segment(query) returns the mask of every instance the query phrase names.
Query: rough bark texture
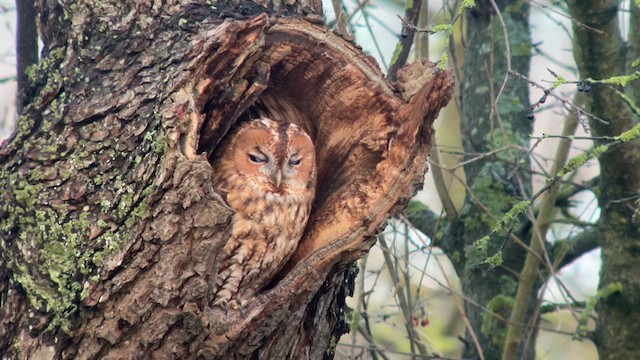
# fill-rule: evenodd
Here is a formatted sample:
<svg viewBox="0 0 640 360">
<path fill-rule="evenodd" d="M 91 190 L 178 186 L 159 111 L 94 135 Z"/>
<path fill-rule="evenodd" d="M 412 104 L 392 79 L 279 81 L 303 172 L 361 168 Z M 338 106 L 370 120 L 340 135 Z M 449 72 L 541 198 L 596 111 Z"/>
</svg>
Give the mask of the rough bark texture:
<svg viewBox="0 0 640 360">
<path fill-rule="evenodd" d="M 526 154 L 503 152 L 493 156 L 488 156 L 469 163 L 465 167 L 466 181 L 474 195 L 468 194 L 459 216 L 449 226 L 442 246 L 452 260 L 462 283 L 463 291 L 473 302 L 466 302 L 466 314 L 481 345 L 485 359 L 500 359 L 506 334 L 506 321 L 510 314 L 518 281 L 516 273 L 522 268 L 526 251 L 514 242 L 508 233 L 494 234 L 485 248 L 479 247 L 476 242 L 491 232 L 491 226 L 521 198 L 530 196 L 530 175 L 525 171 L 513 172 L 514 164 Z M 463 146 L 468 159 L 508 145 L 528 147 L 532 123 L 526 116 L 529 103 L 528 84 L 510 79 L 501 96 L 492 116 L 492 107 L 503 83 L 507 67 L 503 30 L 490 1 L 478 1 L 475 8 L 466 11 L 466 33 L 464 59 L 464 81 L 462 87 L 462 116 Z M 528 20 L 529 8 L 525 1 L 497 1 L 505 21 L 509 37 L 512 70 L 528 74 L 530 58 L 530 40 Z M 475 359 L 480 356 L 468 331 L 464 356 Z M 535 331 L 529 341 L 522 345 L 526 353 L 521 359 L 534 359 Z M 484 262 L 487 258 L 495 255 L 502 250 L 503 265 L 492 268 Z M 511 233 L 523 239 L 529 239 L 529 227 L 524 220 L 522 225 Z M 538 287 L 530 295 L 535 299 Z M 531 301 L 530 315 L 536 302 Z M 500 316 L 495 318 L 486 309 Z M 526 193 L 523 197 L 520 182 Z"/>
<path fill-rule="evenodd" d="M 331 347 L 345 330 L 341 314 L 352 273 L 348 264 L 370 248 L 375 233 L 391 215 L 401 210 L 422 181 L 431 142 L 433 120 L 452 95 L 452 74 L 436 71 L 424 61 L 412 65 L 414 75 L 400 85 L 386 81 L 376 65 L 355 46 L 318 24 L 320 3 L 302 1 L 287 4 L 221 1 L 215 4 L 132 1 L 68 1 L 64 3 L 38 1 L 40 33 L 47 49 L 38 68 L 32 73 L 30 98 L 13 137 L 0 148 L 0 353 L 6 358 L 25 359 L 210 358 L 320 359 L 332 357 Z M 316 144 L 319 173 L 318 194 L 302 243 L 284 271 L 271 286 L 239 310 L 209 308 L 209 290 L 216 273 L 216 256 L 224 243 L 231 213 L 211 187 L 210 155 L 234 122 L 248 117 L 255 105 L 268 110 L 275 118 L 296 121 L 310 133 Z"/>
<path fill-rule="evenodd" d="M 598 198 L 601 211 L 599 224 L 601 229 L 602 268 L 599 288 L 603 289 L 614 284 L 621 284 L 623 290 L 601 299 L 598 309 L 596 340 L 601 359 L 629 359 L 640 358 L 640 347 L 637 342 L 640 329 L 640 264 L 637 257 L 640 250 L 640 227 L 633 217 L 637 205 L 635 199 L 640 191 L 640 145 L 636 141 L 624 144 L 599 157 L 601 171 Z M 637 59 L 640 36 L 638 16 L 633 16 L 630 37 L 631 44 L 624 44 L 619 30 L 617 1 L 568 1 L 573 18 L 605 33 L 598 33 L 574 25 L 574 54 L 582 78 L 604 79 L 631 73 L 637 70 L 628 66 Z M 587 98 L 587 109 L 595 115 L 608 121 L 608 125 L 592 119 L 590 126 L 594 136 L 616 136 L 638 124 L 638 118 L 616 92 L 614 86 L 595 83 Z M 630 97 L 638 104 L 638 80 L 628 87 Z M 638 5 L 633 5 L 633 14 L 639 14 Z M 632 56 L 628 62 L 626 56 Z"/>
</svg>

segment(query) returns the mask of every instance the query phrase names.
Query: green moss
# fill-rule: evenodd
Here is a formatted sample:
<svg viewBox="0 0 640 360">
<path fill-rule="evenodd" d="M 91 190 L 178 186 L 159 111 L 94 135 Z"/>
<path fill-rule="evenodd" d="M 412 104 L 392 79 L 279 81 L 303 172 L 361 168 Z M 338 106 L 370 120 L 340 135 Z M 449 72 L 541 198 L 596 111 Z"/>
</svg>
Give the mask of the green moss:
<svg viewBox="0 0 640 360">
<path fill-rule="evenodd" d="M 590 79 L 589 80 L 593 82 L 600 82 L 598 83 L 617 85 L 624 87 L 630 82 L 635 80 L 640 79 L 640 71 L 637 71 L 632 74 L 628 75 L 616 76 L 610 77 L 610 78 L 597 81 Z"/>
<path fill-rule="evenodd" d="M 486 264 L 493 268 L 497 267 L 503 264 L 504 260 L 503 258 L 503 254 L 502 250 L 498 250 L 498 251 L 493 254 L 493 255 L 488 257 L 484 260 L 484 264 Z"/>
<path fill-rule="evenodd" d="M 520 218 L 531 205 L 531 201 L 527 200 L 523 200 L 516 203 L 507 213 L 503 215 L 492 229 L 492 232 L 497 233 L 504 233 L 509 231 L 513 228 L 520 222 Z"/>
<path fill-rule="evenodd" d="M 77 270 L 83 266 L 78 263 L 78 247 L 84 237 L 76 230 L 82 226 L 87 226 L 87 216 L 82 216 L 77 220 L 61 223 L 57 214 L 49 208 L 41 207 L 34 211 L 34 216 L 20 216 L 14 211 L 8 221 L 14 222 L 20 230 L 20 240 L 26 244 L 40 244 L 38 254 L 38 272 L 47 277 L 54 286 L 47 285 L 48 282 L 39 281 L 31 271 L 33 265 L 26 263 L 16 266 L 15 276 L 14 280 L 24 289 L 31 304 L 38 309 L 51 313 L 53 317 L 48 329 L 51 330 L 57 327 L 68 333 L 72 330 L 69 316 L 77 310 L 76 306 L 77 294 L 83 288 L 77 280 Z M 26 203 L 16 202 L 21 208 Z M 35 217 L 37 221 L 33 222 L 27 220 Z M 33 207 L 27 204 L 27 208 Z"/>
<path fill-rule="evenodd" d="M 146 212 L 148 204 L 147 201 L 143 201 L 135 207 L 130 215 L 126 221 L 126 225 L 130 227 L 132 227 L 135 223 L 136 222 L 140 220 Z"/>
<path fill-rule="evenodd" d="M 35 125 L 35 121 L 31 118 L 26 116 L 20 116 L 17 122 L 17 127 L 19 131 L 23 134 L 30 134 L 33 129 Z"/>
<path fill-rule="evenodd" d="M 586 305 L 584 309 L 581 313 L 576 328 L 574 336 L 578 339 L 582 339 L 586 337 L 587 333 L 587 324 L 589 319 L 592 315 L 598 303 L 602 300 L 606 299 L 616 293 L 619 293 L 623 291 L 623 284 L 616 282 L 609 284 L 602 288 L 593 296 L 587 300 Z"/>
<path fill-rule="evenodd" d="M 17 185 L 13 192 L 15 198 L 18 203 L 23 205 L 26 207 L 33 207 L 37 202 L 38 196 L 41 192 L 44 187 L 41 185 L 31 185 L 25 181 L 20 181 Z"/>
<path fill-rule="evenodd" d="M 332 335 L 329 346 L 325 352 L 326 356 L 333 358 L 333 356 L 334 356 L 337 344 L 337 341 L 335 335 Z"/>
<path fill-rule="evenodd" d="M 640 110 L 633 99 L 626 94 L 614 88 L 613 89 L 618 96 L 630 107 L 632 111 L 635 115 L 640 117 Z"/>
<path fill-rule="evenodd" d="M 81 282 L 88 278 L 98 279 L 95 271 L 101 267 L 104 259 L 115 251 L 121 250 L 128 240 L 120 231 L 116 234 L 109 229 L 96 239 L 88 240 L 88 234 L 95 225 L 103 229 L 109 228 L 109 224 L 104 220 L 95 218 L 91 210 L 71 214 L 69 208 L 63 204 L 54 208 L 42 205 L 49 195 L 45 186 L 37 182 L 33 184 L 23 179 L 19 180 L 17 172 L 9 174 L 3 170 L 2 174 L 4 179 L 8 179 L 10 184 L 16 184 L 8 190 L 16 202 L 3 204 L 3 209 L 9 215 L 0 221 L 0 229 L 7 232 L 17 231 L 20 242 L 30 249 L 38 249 L 37 258 L 38 266 L 24 261 L 18 264 L 8 262 L 7 266 L 15 271 L 13 280 L 23 288 L 31 305 L 36 308 L 53 315 L 47 329 L 53 331 L 58 328 L 67 333 L 72 331 L 71 317 L 77 312 L 77 303 L 88 295 Z M 116 180 L 124 193 L 117 209 L 128 212 L 134 205 L 134 188 L 123 186 L 121 179 Z M 142 191 L 143 201 L 136 205 L 128 217 L 140 220 L 147 208 L 146 197 L 153 192 L 154 186 L 150 185 Z M 111 209 L 112 203 L 105 199 L 100 204 L 102 209 L 106 211 Z M 127 224 L 131 226 L 135 225 L 135 221 Z"/>
<path fill-rule="evenodd" d="M 506 337 L 507 327 L 507 323 L 503 320 L 495 318 L 490 312 L 483 312 L 482 316 L 483 320 L 481 329 L 482 333 L 491 338 L 493 344 L 499 347 L 503 347 Z M 500 294 L 490 300 L 486 307 L 493 313 L 497 314 L 503 319 L 508 319 L 516 300 L 512 297 Z"/>
<path fill-rule="evenodd" d="M 484 237 L 476 241 L 475 244 L 476 248 L 481 251 L 486 251 L 488 247 L 490 238 L 489 236 L 484 236 Z"/>
<path fill-rule="evenodd" d="M 155 150 L 158 154 L 162 155 L 163 154 L 168 150 L 168 146 L 167 139 L 165 136 L 160 136 L 162 137 L 157 138 L 154 144 L 155 144 Z"/>
<path fill-rule="evenodd" d="M 467 259 L 465 268 L 472 268 L 484 264 L 493 267 L 501 265 L 503 261 L 503 257 L 499 243 L 496 238 L 505 236 L 520 224 L 521 217 L 532 203 L 527 200 L 519 201 L 510 194 L 514 192 L 509 187 L 509 182 L 501 179 L 506 177 L 507 170 L 500 163 L 490 163 L 485 166 L 477 176 L 473 186 L 473 190 L 477 197 L 488 210 L 474 215 L 464 208 L 461 215 L 465 222 L 465 230 L 472 233 L 486 233 L 488 227 L 491 233 L 481 238 L 465 248 Z M 490 214 L 504 214 L 496 221 Z"/>
<path fill-rule="evenodd" d="M 151 130 L 146 132 L 143 139 L 146 141 L 153 141 L 156 135 L 156 131 L 155 130 Z"/>
<path fill-rule="evenodd" d="M 512 295 L 515 296 L 517 290 L 518 284 L 518 283 L 514 278 L 510 276 L 502 275 L 499 279 L 500 286 L 500 290 L 502 294 Z"/>
<path fill-rule="evenodd" d="M 129 212 L 132 207 L 134 199 L 134 194 L 135 196 L 133 189 L 132 189 L 128 187 L 125 191 L 125 194 L 120 200 L 117 207 L 118 211 L 118 215 L 120 218 L 124 218 L 128 212 Z"/>
<path fill-rule="evenodd" d="M 65 53 L 65 47 L 59 47 L 49 52 L 47 56 L 43 58 L 36 64 L 29 66 L 26 70 L 26 74 L 28 79 L 32 85 L 40 84 L 44 82 L 47 78 L 49 74 L 55 73 L 54 69 L 57 70 L 58 64 L 63 60 Z"/>
<path fill-rule="evenodd" d="M 437 66 L 439 70 L 446 70 L 446 67 L 448 63 L 449 57 L 448 59 L 448 55 L 445 51 L 441 56 L 438 62 Z"/>
<path fill-rule="evenodd" d="M 452 261 L 455 263 L 459 263 L 463 260 L 463 256 L 462 252 L 458 251 L 455 251 L 451 257 Z"/>
<path fill-rule="evenodd" d="M 480 216 L 481 223 L 474 226 L 472 222 L 477 219 L 468 219 L 467 224 L 471 230 L 482 230 L 485 224 L 491 228 L 497 225 L 491 216 L 491 214 L 495 215 L 503 213 L 514 205 L 518 201 L 510 194 L 512 189 L 506 188 L 509 183 L 500 179 L 508 177 L 508 171 L 502 164 L 494 163 L 485 166 L 477 176 L 473 186 L 473 190 L 477 197 L 489 211 L 488 213 L 483 212 Z M 508 219 L 512 218 L 514 214 L 508 214 Z M 495 229 L 494 233 L 502 230 L 500 229 Z M 504 225 L 498 224 L 499 226 L 504 227 Z"/>
<path fill-rule="evenodd" d="M 561 85 L 568 83 L 568 82 L 566 79 L 559 75 L 556 75 L 556 81 L 552 84 L 550 89 L 548 90 L 553 90 L 560 86 Z"/>
<path fill-rule="evenodd" d="M 634 126 L 634 127 L 627 131 L 617 137 L 619 140 L 626 143 L 636 139 L 640 138 L 640 124 L 638 124 Z"/>
<path fill-rule="evenodd" d="M 97 239 L 99 243 L 103 244 L 103 248 L 91 254 L 91 261 L 97 266 L 101 266 L 105 258 L 112 253 L 121 249 L 126 242 L 127 239 L 123 238 L 119 233 L 113 232 L 109 230 Z"/>
<path fill-rule="evenodd" d="M 102 212 L 107 213 L 111 208 L 112 202 L 106 199 L 102 199 L 100 203 L 100 205 Z"/>
<path fill-rule="evenodd" d="M 450 24 L 440 24 L 432 27 L 431 30 L 434 34 L 436 33 L 443 32 L 447 32 L 447 36 L 449 36 L 452 34 L 453 30 L 453 26 Z"/>
<path fill-rule="evenodd" d="M 458 13 L 461 14 L 468 8 L 472 8 L 476 6 L 475 0 L 463 0 L 459 8 L 458 9 Z"/>
<path fill-rule="evenodd" d="M 569 173 L 571 173 L 591 159 L 598 157 L 608 151 L 609 147 L 606 145 L 601 145 L 585 153 L 577 156 L 570 159 L 564 167 L 556 174 L 556 178 L 560 178 Z M 547 181 L 553 181 L 554 177 L 550 179 L 547 179 Z"/>
</svg>

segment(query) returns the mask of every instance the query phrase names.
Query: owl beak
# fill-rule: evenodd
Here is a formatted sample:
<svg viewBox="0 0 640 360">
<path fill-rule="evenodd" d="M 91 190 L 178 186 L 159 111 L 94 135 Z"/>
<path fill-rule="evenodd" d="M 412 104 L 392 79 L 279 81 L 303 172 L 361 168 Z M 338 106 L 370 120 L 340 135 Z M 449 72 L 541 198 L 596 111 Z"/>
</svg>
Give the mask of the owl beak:
<svg viewBox="0 0 640 360">
<path fill-rule="evenodd" d="M 274 179 L 276 186 L 276 188 L 280 189 L 280 185 L 282 180 L 282 171 L 281 169 L 277 169 L 275 175 L 274 174 Z"/>
</svg>

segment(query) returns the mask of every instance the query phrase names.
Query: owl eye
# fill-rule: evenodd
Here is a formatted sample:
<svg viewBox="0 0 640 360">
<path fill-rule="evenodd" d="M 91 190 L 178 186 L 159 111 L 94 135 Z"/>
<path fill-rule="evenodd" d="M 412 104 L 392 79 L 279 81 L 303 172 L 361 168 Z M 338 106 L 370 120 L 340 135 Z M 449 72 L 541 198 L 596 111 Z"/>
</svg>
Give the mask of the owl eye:
<svg viewBox="0 0 640 360">
<path fill-rule="evenodd" d="M 260 164 L 262 163 L 266 163 L 267 161 L 268 160 L 264 157 L 257 155 L 249 153 L 249 158 L 252 162 Z"/>
<path fill-rule="evenodd" d="M 296 158 L 298 159 L 290 159 L 289 161 L 289 165 L 292 166 L 296 166 L 300 164 L 301 162 L 301 158 Z"/>
</svg>

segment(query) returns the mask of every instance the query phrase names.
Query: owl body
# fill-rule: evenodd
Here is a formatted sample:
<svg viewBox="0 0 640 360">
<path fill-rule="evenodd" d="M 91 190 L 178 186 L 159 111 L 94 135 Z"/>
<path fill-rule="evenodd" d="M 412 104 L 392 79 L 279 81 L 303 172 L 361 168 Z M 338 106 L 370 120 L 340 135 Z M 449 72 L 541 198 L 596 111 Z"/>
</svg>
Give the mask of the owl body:
<svg viewBox="0 0 640 360">
<path fill-rule="evenodd" d="M 269 283 L 290 257 L 297 247 L 307 222 L 315 193 L 316 175 L 315 150 L 311 139 L 301 128 L 294 124 L 262 118 L 245 123 L 222 145 L 213 163 L 214 171 L 214 188 L 224 196 L 229 206 L 235 210 L 230 237 L 220 256 L 213 300 L 215 304 L 227 304 L 236 307 L 252 297 Z"/>
</svg>

